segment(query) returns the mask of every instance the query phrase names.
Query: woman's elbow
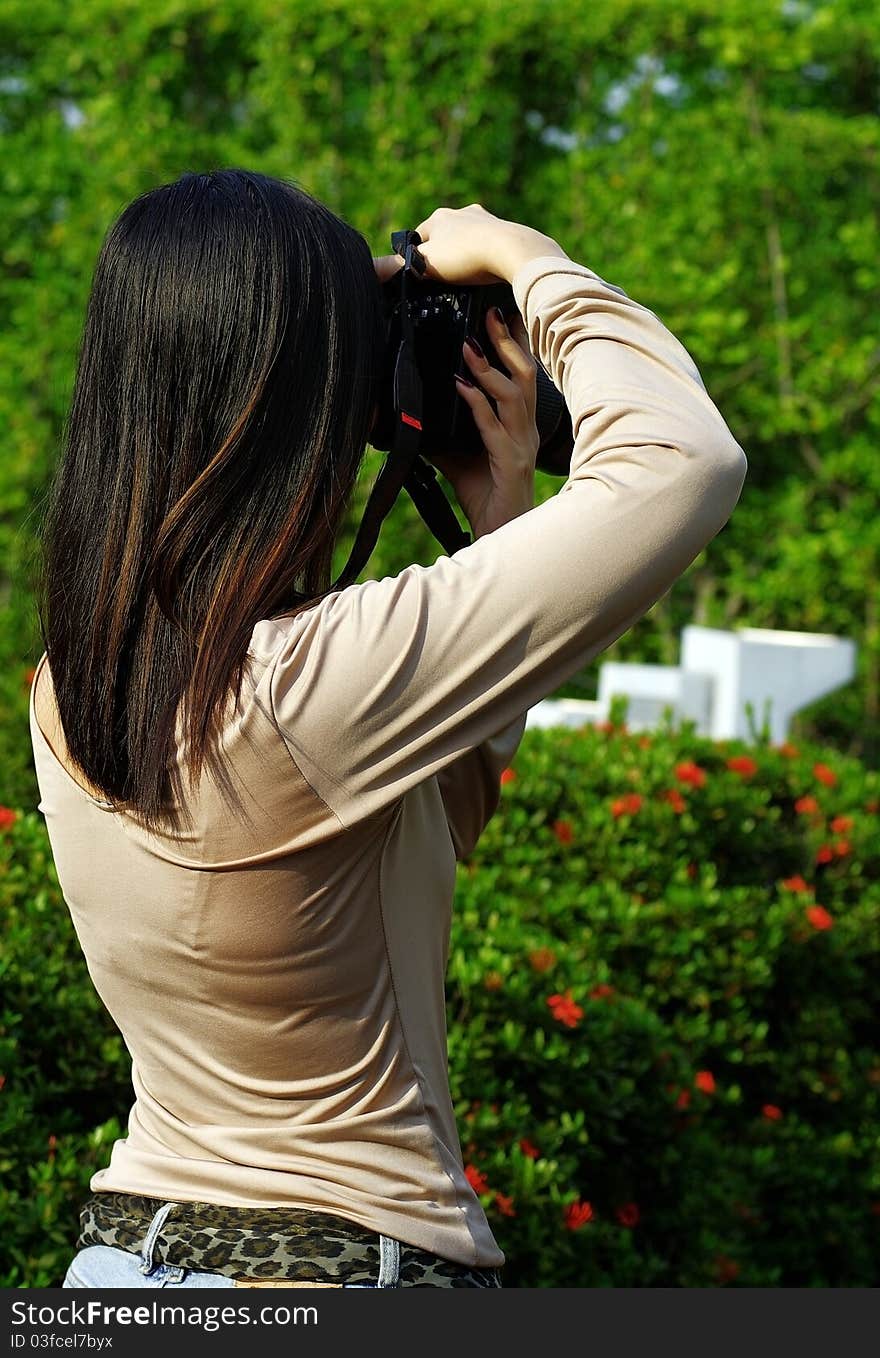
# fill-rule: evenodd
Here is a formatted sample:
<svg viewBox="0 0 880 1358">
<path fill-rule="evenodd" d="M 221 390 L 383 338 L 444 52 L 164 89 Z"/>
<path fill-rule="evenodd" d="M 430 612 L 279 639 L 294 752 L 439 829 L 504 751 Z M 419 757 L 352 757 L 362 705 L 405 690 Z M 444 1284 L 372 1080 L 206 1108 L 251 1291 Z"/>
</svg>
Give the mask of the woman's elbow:
<svg viewBox="0 0 880 1358">
<path fill-rule="evenodd" d="M 733 499 L 733 504 L 737 503 L 745 481 L 748 469 L 748 462 L 745 452 L 733 436 L 729 435 L 721 444 L 718 455 L 720 474 Z"/>
<path fill-rule="evenodd" d="M 678 445 L 699 476 L 705 490 L 711 494 L 713 499 L 729 498 L 732 506 L 737 502 L 744 483 L 748 468 L 746 454 L 725 424 L 708 434 L 705 428 L 693 432 L 686 442 Z"/>
</svg>

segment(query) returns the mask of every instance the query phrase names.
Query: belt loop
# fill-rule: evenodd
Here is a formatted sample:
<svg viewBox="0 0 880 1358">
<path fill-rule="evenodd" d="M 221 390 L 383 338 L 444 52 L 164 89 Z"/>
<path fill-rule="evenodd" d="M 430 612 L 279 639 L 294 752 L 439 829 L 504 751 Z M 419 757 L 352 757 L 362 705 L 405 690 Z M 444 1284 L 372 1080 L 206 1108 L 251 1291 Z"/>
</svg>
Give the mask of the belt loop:
<svg viewBox="0 0 880 1358">
<path fill-rule="evenodd" d="M 141 1262 L 138 1270 L 143 1274 L 149 1274 L 154 1269 L 153 1256 L 153 1251 L 158 1234 L 172 1208 L 178 1204 L 172 1202 L 166 1202 L 154 1215 L 149 1226 L 140 1252 Z"/>
<path fill-rule="evenodd" d="M 399 1287 L 400 1245 L 396 1239 L 380 1234 L 380 1267 L 377 1288 L 394 1288 Z"/>
</svg>

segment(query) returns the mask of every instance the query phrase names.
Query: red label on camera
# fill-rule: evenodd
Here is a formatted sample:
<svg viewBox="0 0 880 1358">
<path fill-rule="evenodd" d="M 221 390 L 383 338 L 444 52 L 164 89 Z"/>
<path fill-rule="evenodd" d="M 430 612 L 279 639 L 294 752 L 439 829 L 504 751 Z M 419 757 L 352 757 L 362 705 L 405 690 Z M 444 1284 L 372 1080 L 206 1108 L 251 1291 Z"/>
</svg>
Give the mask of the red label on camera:
<svg viewBox="0 0 880 1358">
<path fill-rule="evenodd" d="M 405 412 L 401 412 L 401 418 L 403 422 L 421 431 L 422 429 L 422 424 L 418 419 L 410 415 Z"/>
</svg>

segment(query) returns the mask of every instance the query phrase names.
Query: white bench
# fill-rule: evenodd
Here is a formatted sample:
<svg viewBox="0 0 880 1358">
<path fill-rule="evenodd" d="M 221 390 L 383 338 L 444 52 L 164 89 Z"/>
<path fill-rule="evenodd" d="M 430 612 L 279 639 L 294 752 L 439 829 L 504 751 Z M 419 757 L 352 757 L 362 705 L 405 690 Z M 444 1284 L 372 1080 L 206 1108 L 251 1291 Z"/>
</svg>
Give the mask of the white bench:
<svg viewBox="0 0 880 1358">
<path fill-rule="evenodd" d="M 659 724 L 665 708 L 670 708 L 676 725 L 686 718 L 695 722 L 696 733 L 715 739 L 752 739 L 746 704 L 752 703 L 754 725 L 759 732 L 766 718 L 772 743 L 785 742 L 792 717 L 812 702 L 850 682 L 856 674 L 856 645 L 852 640 L 825 634 L 751 628 L 730 631 L 690 625 L 683 628 L 680 666 L 606 662 L 600 668 L 597 700 L 547 699 L 529 710 L 526 727 L 581 726 L 608 720 L 612 696 L 625 694 L 629 699 L 627 726 L 631 731 L 649 729 Z"/>
</svg>

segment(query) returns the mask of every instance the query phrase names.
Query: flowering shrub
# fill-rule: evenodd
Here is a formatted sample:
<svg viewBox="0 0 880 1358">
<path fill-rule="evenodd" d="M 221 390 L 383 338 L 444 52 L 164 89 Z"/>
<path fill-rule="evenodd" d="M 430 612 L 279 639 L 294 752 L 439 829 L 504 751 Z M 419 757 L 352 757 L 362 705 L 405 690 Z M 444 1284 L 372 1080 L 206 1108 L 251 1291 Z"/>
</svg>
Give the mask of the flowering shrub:
<svg viewBox="0 0 880 1358">
<path fill-rule="evenodd" d="M 529 730 L 502 784 L 501 805 L 470 858 L 460 865 L 447 983 L 451 1082 L 467 1175 L 507 1256 L 504 1286 L 873 1286 L 880 1275 L 880 1158 L 877 1146 L 880 1062 L 875 1006 L 880 970 L 880 775 L 825 749 L 710 742 L 686 726 L 633 736 L 618 719 L 603 729 Z M 1 1284 L 30 1287 L 59 1285 L 78 1230 L 77 1210 L 128 1113 L 130 1068 L 123 1044 L 92 990 L 55 877 L 41 816 L 5 808 L 0 818 L 3 996 L 0 1018 Z"/>
<path fill-rule="evenodd" d="M 580 731 L 529 729 L 502 786 L 500 807 L 459 876 L 448 977 L 450 1072 L 466 1163 L 506 1257 L 505 1286 L 871 1286 L 880 1274 L 880 1153 L 880 1050 L 876 1020 L 880 942 L 880 776 L 833 752 L 786 743 L 713 742 L 695 735 L 691 724 L 632 735 L 619 719 Z"/>
</svg>

